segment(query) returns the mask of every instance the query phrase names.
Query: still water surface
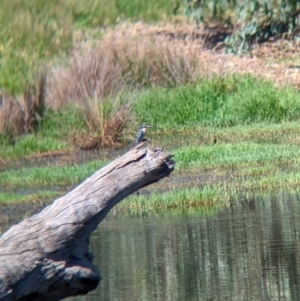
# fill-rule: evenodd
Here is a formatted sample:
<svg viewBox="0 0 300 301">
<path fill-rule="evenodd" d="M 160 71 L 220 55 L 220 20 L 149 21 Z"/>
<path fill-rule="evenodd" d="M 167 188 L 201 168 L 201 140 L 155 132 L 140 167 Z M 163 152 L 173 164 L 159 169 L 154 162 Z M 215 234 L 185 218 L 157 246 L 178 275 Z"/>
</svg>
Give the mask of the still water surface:
<svg viewBox="0 0 300 301">
<path fill-rule="evenodd" d="M 212 215 L 206 215 L 199 213 L 190 213 L 175 215 L 165 215 L 157 217 L 117 218 L 111 215 L 104 220 L 93 234 L 91 240 L 91 249 L 95 256 L 94 263 L 100 268 L 103 279 L 97 289 L 86 296 L 65 299 L 71 301 L 93 301 L 97 300 L 108 301 L 159 301 L 177 300 L 188 301 L 204 300 L 215 301 L 234 300 L 239 301 L 300 300 L 300 196 L 283 194 L 272 196 L 241 204 Z"/>
<path fill-rule="evenodd" d="M 97 289 L 84 297 L 69 298 L 68 300 L 127 300 L 167 300 L 197 301 L 202 300 L 234 300 L 238 301 L 249 300 L 300 300 L 300 196 L 282 194 L 241 204 L 210 216 L 195 213 L 170 216 L 118 219 L 109 216 L 94 233 L 91 242 L 91 248 L 95 256 L 95 262 L 102 272 L 103 280 Z"/>
</svg>

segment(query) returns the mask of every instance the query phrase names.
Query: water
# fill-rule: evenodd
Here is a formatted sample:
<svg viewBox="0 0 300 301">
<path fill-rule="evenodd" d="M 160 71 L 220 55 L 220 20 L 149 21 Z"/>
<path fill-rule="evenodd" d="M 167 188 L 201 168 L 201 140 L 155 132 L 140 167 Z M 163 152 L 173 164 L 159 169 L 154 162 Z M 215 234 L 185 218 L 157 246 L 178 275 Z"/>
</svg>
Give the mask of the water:
<svg viewBox="0 0 300 301">
<path fill-rule="evenodd" d="M 103 280 L 98 288 L 85 297 L 68 298 L 71 300 L 171 300 L 235 300 L 239 301 L 248 300 L 300 300 L 300 201 L 299 197 L 283 194 L 275 197 L 269 197 L 242 204 L 213 216 L 204 216 L 200 214 L 192 214 L 132 219 L 121 219 L 107 218 L 95 232 L 91 241 L 91 247 L 96 257 L 95 262 L 101 269 Z"/>
<path fill-rule="evenodd" d="M 67 300 L 107 300 L 122 301 L 159 300 L 163 301 L 174 300 L 194 301 L 203 300 L 234 300 L 239 301 L 300 300 L 300 196 L 282 194 L 275 196 L 270 196 L 250 202 L 244 203 L 210 216 L 196 213 L 176 215 L 165 215 L 157 217 L 131 218 L 116 218 L 110 215 L 92 235 L 91 248 L 95 256 L 94 262 L 100 268 L 103 279 L 96 290 L 83 297 L 70 298 Z"/>
</svg>

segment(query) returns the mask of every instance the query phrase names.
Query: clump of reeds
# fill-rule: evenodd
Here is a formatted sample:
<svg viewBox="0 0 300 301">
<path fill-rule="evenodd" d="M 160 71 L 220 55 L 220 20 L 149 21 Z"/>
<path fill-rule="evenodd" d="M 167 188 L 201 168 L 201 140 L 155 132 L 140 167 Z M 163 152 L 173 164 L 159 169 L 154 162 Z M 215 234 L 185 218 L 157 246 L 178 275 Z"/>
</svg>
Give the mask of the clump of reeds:
<svg viewBox="0 0 300 301">
<path fill-rule="evenodd" d="M 45 109 L 45 93 L 46 77 L 44 74 L 40 76 L 36 85 L 28 86 L 25 91 L 22 97 L 20 99 L 4 96 L 2 96 L 2 104 L 0 107 L 0 132 L 9 137 L 9 139 L 13 141 L 16 137 L 22 134 L 27 134 L 36 131 L 40 126 Z"/>
<path fill-rule="evenodd" d="M 94 101 L 90 100 L 85 101 L 82 106 L 83 111 L 88 130 L 87 132 L 82 132 L 75 137 L 74 142 L 80 149 L 92 149 L 102 147 L 117 147 L 121 145 L 123 136 L 123 132 L 130 119 L 130 115 L 131 103 L 121 104 L 117 102 L 118 98 L 112 99 L 107 98 L 102 100 L 96 99 Z"/>
</svg>

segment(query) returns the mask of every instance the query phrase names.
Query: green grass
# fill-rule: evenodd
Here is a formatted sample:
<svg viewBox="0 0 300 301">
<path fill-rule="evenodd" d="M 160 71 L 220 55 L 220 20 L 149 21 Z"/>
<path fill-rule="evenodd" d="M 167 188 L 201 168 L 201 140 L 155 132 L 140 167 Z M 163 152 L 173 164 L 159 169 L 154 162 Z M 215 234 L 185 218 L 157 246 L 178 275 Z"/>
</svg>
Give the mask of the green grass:
<svg viewBox="0 0 300 301">
<path fill-rule="evenodd" d="M 150 195 L 133 195 L 119 204 L 116 209 L 117 213 L 139 215 L 150 214 L 154 212 L 157 212 L 170 210 L 178 212 L 183 212 L 195 207 L 199 210 L 207 211 L 212 208 L 217 209 L 223 208 L 230 205 L 230 200 L 228 195 L 225 196 L 222 190 L 217 187 L 204 186 L 200 188 L 186 188 L 176 189 L 172 191 L 168 191 L 163 193 L 154 193 Z"/>
<path fill-rule="evenodd" d="M 207 145 L 190 145 L 176 148 L 171 151 L 175 156 L 176 166 L 175 171 L 169 181 L 156 184 L 151 187 L 155 190 L 164 190 L 168 193 L 164 197 L 156 193 L 146 196 L 142 195 L 133 197 L 133 203 L 127 202 L 124 206 L 133 211 L 157 209 L 161 210 L 201 206 L 217 208 L 222 196 L 226 201 L 240 192 L 253 191 L 262 191 L 268 189 L 295 189 L 300 183 L 300 151 L 298 145 L 290 144 L 258 143 L 250 141 L 226 143 Z M 55 187 L 79 184 L 97 170 L 104 166 L 107 162 L 97 160 L 85 164 L 41 167 L 27 167 L 17 170 L 9 170 L 0 172 L 0 185 L 11 191 L 23 189 L 38 189 L 50 187 Z M 190 178 L 188 182 L 181 181 L 180 177 L 186 175 Z M 204 190 L 203 185 L 209 187 Z M 200 175 L 201 181 L 197 180 Z"/>
<path fill-rule="evenodd" d="M 74 185 L 79 183 L 107 164 L 107 162 L 96 160 L 97 161 L 92 161 L 85 164 L 71 165 L 58 166 L 36 167 L 31 167 L 23 168 L 16 170 L 9 170 L 0 172 L 0 187 L 3 186 L 10 189 L 32 188 L 56 187 L 61 186 Z"/>
<path fill-rule="evenodd" d="M 113 25 L 122 20 L 130 20 L 135 21 L 139 20 L 152 21 L 160 20 L 168 16 L 172 13 L 172 0 L 165 0 L 161 1 L 155 0 L 150 2 L 141 0 L 137 0 L 126 2 L 119 0 L 114 1 L 94 0 L 89 0 L 85 1 L 79 0 L 62 0 L 52 1 L 42 0 L 18 1 L 2 0 L 0 10 L 0 87 L 12 94 L 17 94 L 22 93 L 25 87 L 34 77 L 35 72 L 41 65 L 45 65 L 55 57 L 65 57 L 73 48 L 75 43 L 84 39 L 88 36 L 101 36 L 101 27 Z"/>
<path fill-rule="evenodd" d="M 88 29 L 92 28 L 112 25 L 121 20 L 129 20 L 134 22 L 139 21 L 153 22 L 158 21 L 170 16 L 172 13 L 173 0 L 168 0 L 158 1 L 156 0 L 151 2 L 139 0 L 133 0 L 129 2 L 118 0 L 108 2 L 103 0 L 90 0 L 86 1 L 77 0 L 73 1 L 69 1 L 69 7 L 71 4 L 72 10 L 65 6 L 62 14 L 69 16 L 76 28 Z M 48 1 L 44 3 L 49 6 Z M 57 1 L 62 3 L 65 1 Z"/>
<path fill-rule="evenodd" d="M 202 126 L 180 127 L 165 129 L 161 129 L 153 128 L 147 132 L 148 142 L 151 146 L 156 147 L 159 145 L 169 149 L 175 147 L 176 149 L 182 146 L 209 146 L 214 144 L 214 139 L 216 139 L 218 145 L 224 143 L 253 142 L 258 143 L 285 144 L 300 145 L 300 121 L 286 121 L 288 122 L 277 123 L 263 122 L 246 125 L 239 125 L 227 127 Z"/>
<path fill-rule="evenodd" d="M 173 151 L 177 162 L 176 168 L 180 171 L 190 172 L 193 171 L 199 171 L 199 169 L 232 169 L 236 168 L 238 169 L 247 167 L 248 168 L 255 166 L 272 166 L 274 169 L 278 166 L 288 166 L 292 164 L 293 168 L 300 168 L 300 148 L 296 145 L 282 145 L 247 142 L 237 143 L 221 144 L 206 146 L 191 146 L 183 147 Z"/>
<path fill-rule="evenodd" d="M 56 111 L 52 109 L 49 109 L 46 111 L 42 126 L 42 131 L 41 131 L 44 136 L 53 137 L 53 139 L 65 139 L 71 137 L 76 134 L 82 131 L 88 131 L 87 125 L 85 121 L 85 116 L 81 109 L 75 106 L 70 106 L 70 107 L 62 109 Z"/>
<path fill-rule="evenodd" d="M 75 149 L 72 143 L 75 136 L 82 132 L 87 131 L 87 128 L 83 113 L 79 108 L 72 107 L 56 111 L 48 109 L 45 114 L 40 131 L 35 134 L 24 135 L 17 138 L 13 144 L 8 141 L 5 137 L 0 138 L 0 157 L 6 160 L 11 159 L 16 159 L 22 157 L 33 155 L 38 155 L 46 152 L 67 151 L 71 151 Z"/>
<path fill-rule="evenodd" d="M 7 143 L 7 145 L 4 144 L 0 149 L 0 157 L 4 159 L 9 159 L 18 158 L 31 155 L 35 155 L 49 151 L 53 152 L 54 151 L 71 150 L 70 146 L 66 142 L 55 139 L 51 137 L 44 137 L 39 134 L 36 135 L 32 134 L 30 135 L 26 135 L 21 137 L 17 140 L 15 144 Z"/>
<path fill-rule="evenodd" d="M 141 94 L 139 99 L 134 108 L 134 113 L 139 121 L 154 125 L 159 129 L 164 129 L 203 126 L 211 126 L 224 127 L 262 122 L 279 122 L 299 119 L 300 115 L 300 94 L 295 88 L 279 88 L 267 81 L 249 76 L 228 76 L 203 79 L 194 84 L 179 86 L 173 89 L 167 88 L 158 88 L 147 90 Z"/>
<path fill-rule="evenodd" d="M 300 169 L 300 151 L 298 145 L 284 144 L 260 143 L 249 141 L 244 142 L 226 143 L 206 145 L 191 145 L 173 149 L 169 151 L 175 155 L 176 165 L 176 173 L 197 173 L 210 170 L 229 171 L 244 175 L 245 172 L 256 174 L 260 173 L 275 174 L 279 171 L 292 170 Z M 17 170 L 9 170 L 0 172 L 0 186 L 4 185 L 12 188 L 62 186 L 79 183 L 106 163 L 102 161 L 93 161 L 86 164 L 67 166 L 29 167 Z"/>
<path fill-rule="evenodd" d="M 28 194 L 8 193 L 0 193 L 0 204 L 8 204 L 25 202 L 32 201 L 36 201 L 40 200 L 51 199 L 57 197 L 61 195 L 61 193 L 53 191 L 43 191 L 36 193 L 32 194 Z"/>
<path fill-rule="evenodd" d="M 223 189 L 226 194 L 233 195 L 237 188 L 240 192 L 285 189 L 296 189 L 300 183 L 300 151 L 298 145 L 244 142 L 238 142 L 236 143 L 226 143 L 218 145 L 200 146 L 186 146 L 173 151 L 176 159 L 176 167 L 177 173 L 191 175 L 190 186 L 199 184 L 192 181 L 194 176 L 202 175 L 203 178 L 202 183 L 212 183 L 211 177 L 215 178 L 213 182 L 215 186 Z"/>
<path fill-rule="evenodd" d="M 242 176 L 236 178 L 235 185 L 233 185 L 241 191 L 256 191 L 256 193 L 263 191 L 276 191 L 285 189 L 289 191 L 294 190 L 298 188 L 300 184 L 300 172 L 296 171 L 292 171 L 288 172 L 278 171 L 274 174 L 270 173 L 260 175 L 260 172 L 257 173 L 261 176 L 254 175 L 256 174 L 251 170 L 249 175 L 246 174 Z"/>
</svg>

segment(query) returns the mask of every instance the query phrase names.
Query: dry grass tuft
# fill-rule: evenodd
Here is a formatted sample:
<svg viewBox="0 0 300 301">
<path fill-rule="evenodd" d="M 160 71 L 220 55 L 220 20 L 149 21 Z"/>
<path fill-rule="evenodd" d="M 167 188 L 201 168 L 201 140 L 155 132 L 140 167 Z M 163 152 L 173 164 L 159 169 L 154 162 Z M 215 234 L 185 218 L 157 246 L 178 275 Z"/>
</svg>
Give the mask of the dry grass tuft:
<svg viewBox="0 0 300 301">
<path fill-rule="evenodd" d="M 174 40 L 167 33 L 153 32 L 149 29 L 142 33 L 134 27 L 130 29 L 122 27 L 108 31 L 102 40 L 92 43 L 85 43 L 73 52 L 67 65 L 53 68 L 49 77 L 47 91 L 47 105 L 55 110 L 75 103 L 81 107 L 85 115 L 89 133 L 82 133 L 76 136 L 73 143 L 81 149 L 90 149 L 100 147 L 115 147 L 121 144 L 122 133 L 130 118 L 130 104 L 124 105 L 116 105 L 118 97 L 123 90 L 135 90 L 143 87 L 158 86 L 171 86 L 192 81 L 199 75 L 199 62 L 197 58 L 198 49 L 194 44 L 189 44 L 183 36 Z M 113 107 L 108 109 L 109 105 Z"/>
<path fill-rule="evenodd" d="M 49 80 L 47 100 L 47 104 L 54 108 L 59 108 L 70 103 L 81 103 L 88 99 L 93 99 L 97 97 L 100 99 L 117 94 L 124 89 L 140 88 L 146 86 L 173 86 L 177 84 L 184 83 L 194 80 L 199 73 L 199 61 L 197 58 L 197 53 L 199 49 L 195 47 L 195 43 L 189 43 L 184 36 L 175 39 L 166 33 L 147 31 L 140 33 L 135 27 L 131 28 L 121 27 L 107 33 L 102 40 L 94 43 L 86 43 L 73 52 L 69 64 L 62 67 L 57 67 L 53 69 Z"/>
<path fill-rule="evenodd" d="M 113 46 L 115 42 L 107 40 L 98 44 L 98 47 L 90 47 L 89 45 L 85 45 L 80 49 L 73 52 L 69 65 L 63 68 L 59 67 L 52 70 L 52 76 L 50 76 L 49 81 L 47 100 L 48 105 L 56 109 L 74 102 L 77 103 L 82 104 L 88 99 L 93 99 L 96 97 L 103 98 L 116 93 L 122 88 L 124 79 L 122 77 L 122 67 L 118 58 L 118 49 Z"/>
<path fill-rule="evenodd" d="M 25 134 L 36 131 L 39 127 L 44 113 L 45 105 L 45 91 L 46 79 L 45 75 L 41 75 L 36 86 L 32 86 L 27 88 L 23 95 L 22 99 L 16 99 L 9 97 L 3 96 L 2 102 L 2 106 L 0 108 L 0 132 L 6 135 L 12 139 L 16 138 L 15 137 L 25 133 Z"/>
<path fill-rule="evenodd" d="M 10 137 L 10 139 L 23 133 L 24 131 L 24 112 L 23 112 L 21 103 L 17 100 L 12 98 L 8 98 L 4 97 L 4 103 L 2 107 L 0 108 L 1 122 L 0 127 L 1 133 L 2 133 Z"/>
<path fill-rule="evenodd" d="M 86 101 L 83 106 L 83 110 L 88 128 L 88 132 L 78 134 L 73 141 L 74 144 L 81 149 L 87 150 L 102 147 L 119 147 L 122 143 L 123 132 L 130 119 L 130 113 L 131 105 L 129 102 L 126 104 L 118 104 L 117 101 L 113 101 L 110 99 L 100 100 L 96 99 L 95 101 Z"/>
</svg>

